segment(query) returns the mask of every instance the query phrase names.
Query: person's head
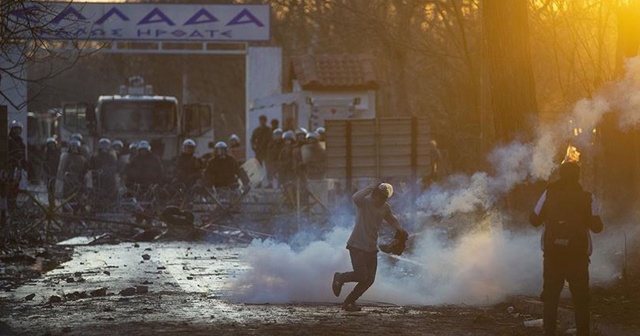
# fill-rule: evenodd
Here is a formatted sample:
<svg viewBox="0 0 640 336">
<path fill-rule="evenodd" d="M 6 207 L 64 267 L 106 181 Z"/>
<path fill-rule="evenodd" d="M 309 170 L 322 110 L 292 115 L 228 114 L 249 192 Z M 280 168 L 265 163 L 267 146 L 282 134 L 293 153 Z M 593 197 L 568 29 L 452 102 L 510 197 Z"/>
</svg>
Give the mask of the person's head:
<svg viewBox="0 0 640 336">
<path fill-rule="evenodd" d="M 98 147 L 99 151 L 109 151 L 111 148 L 111 141 L 107 138 L 101 138 L 98 143 Z"/>
<path fill-rule="evenodd" d="M 78 154 L 81 144 L 77 139 L 73 139 L 69 142 L 68 149 L 69 153 L 71 153 Z"/>
<path fill-rule="evenodd" d="M 195 153 L 196 147 L 196 143 L 194 140 L 190 139 L 187 139 L 183 141 L 182 147 L 183 153 L 185 153 L 189 155 L 193 155 Z"/>
<path fill-rule="evenodd" d="M 567 182 L 578 182 L 580 173 L 580 165 L 576 162 L 568 161 L 570 162 L 565 162 L 561 164 L 559 172 L 561 180 Z"/>
<path fill-rule="evenodd" d="M 285 145 L 292 145 L 295 140 L 295 134 L 291 131 L 287 131 L 282 134 L 282 140 L 283 140 Z"/>
<path fill-rule="evenodd" d="M 307 131 L 304 127 L 300 127 L 296 130 L 295 134 L 295 138 L 296 142 L 303 143 L 305 142 L 306 136 L 308 132 Z"/>
<path fill-rule="evenodd" d="M 137 151 L 139 155 L 145 156 L 150 154 L 151 148 L 149 141 L 143 140 L 138 143 Z"/>
<path fill-rule="evenodd" d="M 229 138 L 229 144 L 231 148 L 241 147 L 240 146 L 241 144 L 239 136 L 235 134 L 232 134 Z"/>
<path fill-rule="evenodd" d="M 227 154 L 228 146 L 225 142 L 221 141 L 220 141 L 216 143 L 214 147 L 215 152 L 215 156 L 218 157 L 224 158 Z"/>
<path fill-rule="evenodd" d="M 266 126 L 267 121 L 267 117 L 265 115 L 261 115 L 259 118 L 259 124 L 262 126 Z"/>
<path fill-rule="evenodd" d="M 282 138 L 283 130 L 279 128 L 275 128 L 272 133 L 272 139 L 274 140 L 278 140 Z"/>
<path fill-rule="evenodd" d="M 138 152 L 138 142 L 135 142 L 135 141 L 129 144 L 129 153 L 132 155 L 136 155 Z"/>
<path fill-rule="evenodd" d="M 81 144 L 83 140 L 83 136 L 79 133 L 73 133 L 71 137 L 71 140 L 78 140 Z"/>
<path fill-rule="evenodd" d="M 57 147 L 57 142 L 55 138 L 51 137 L 50 137 L 48 138 L 47 138 L 45 146 L 50 149 L 56 149 Z"/>
<path fill-rule="evenodd" d="M 122 150 L 122 149 L 124 146 L 123 142 L 120 140 L 116 140 L 112 143 L 112 147 L 116 152 L 120 153 Z"/>
<path fill-rule="evenodd" d="M 9 136 L 16 138 L 14 137 L 16 137 L 21 135 L 23 128 L 23 124 L 20 122 L 16 120 L 14 120 L 10 123 Z"/>
<path fill-rule="evenodd" d="M 315 132 L 309 132 L 306 136 L 306 143 L 313 144 L 313 143 L 317 143 L 319 140 L 319 135 Z"/>
<path fill-rule="evenodd" d="M 371 197 L 373 201 L 374 206 L 380 207 L 386 203 L 387 199 L 393 195 L 393 188 L 391 184 L 387 183 L 381 183 L 371 192 Z"/>
<path fill-rule="evenodd" d="M 279 120 L 277 119 L 271 119 L 270 124 L 271 124 L 271 128 L 274 129 L 280 128 L 279 127 Z"/>
</svg>

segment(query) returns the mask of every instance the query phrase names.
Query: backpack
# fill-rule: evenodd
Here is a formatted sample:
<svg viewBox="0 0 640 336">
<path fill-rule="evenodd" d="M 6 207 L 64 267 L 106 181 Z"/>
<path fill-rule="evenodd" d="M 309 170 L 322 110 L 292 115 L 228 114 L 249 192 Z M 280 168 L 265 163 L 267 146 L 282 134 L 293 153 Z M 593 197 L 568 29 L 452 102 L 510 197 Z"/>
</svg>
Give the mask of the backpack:
<svg viewBox="0 0 640 336">
<path fill-rule="evenodd" d="M 545 255 L 588 256 L 591 248 L 588 227 L 591 214 L 591 194 L 582 190 L 579 184 L 556 183 L 551 185 L 547 189 L 547 197 L 542 211 L 545 213 L 545 230 L 542 243 Z"/>
</svg>

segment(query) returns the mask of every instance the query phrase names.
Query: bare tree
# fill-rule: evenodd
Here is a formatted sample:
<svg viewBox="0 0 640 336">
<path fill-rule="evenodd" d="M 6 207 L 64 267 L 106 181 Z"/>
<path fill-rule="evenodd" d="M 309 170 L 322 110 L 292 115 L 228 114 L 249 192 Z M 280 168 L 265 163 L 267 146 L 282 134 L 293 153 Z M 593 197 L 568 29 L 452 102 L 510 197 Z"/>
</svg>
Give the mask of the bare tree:
<svg viewBox="0 0 640 336">
<path fill-rule="evenodd" d="M 51 78 L 72 67 L 80 56 L 80 52 L 86 41 L 81 41 L 68 37 L 65 42 L 53 42 L 50 38 L 59 34 L 62 29 L 74 24 L 64 21 L 56 21 L 60 8 L 60 3 L 54 4 L 46 2 L 38 2 L 22 0 L 0 1 L 0 59 L 6 60 L 0 66 L 0 79 L 11 79 L 15 81 L 40 82 L 46 79 Z M 64 60 L 64 67 L 48 67 L 46 71 L 41 71 L 37 77 L 29 77 L 24 69 L 33 64 L 41 63 L 45 64 L 53 60 Z M 3 92 L 0 92 L 1 96 L 15 108 L 21 108 L 27 102 L 17 102 Z"/>
</svg>

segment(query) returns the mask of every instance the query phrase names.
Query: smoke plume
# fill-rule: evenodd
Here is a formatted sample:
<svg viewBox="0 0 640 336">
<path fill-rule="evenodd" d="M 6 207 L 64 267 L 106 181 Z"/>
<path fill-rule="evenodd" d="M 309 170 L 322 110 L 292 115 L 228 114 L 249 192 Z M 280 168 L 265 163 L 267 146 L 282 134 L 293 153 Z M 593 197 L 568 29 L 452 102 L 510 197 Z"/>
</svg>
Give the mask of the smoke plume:
<svg viewBox="0 0 640 336">
<path fill-rule="evenodd" d="M 511 295 L 539 295 L 542 283 L 542 254 L 539 247 L 541 230 L 533 228 L 516 232 L 508 230 L 511 219 L 498 208 L 497 202 L 519 184 L 547 180 L 558 166 L 558 153 L 566 149 L 566 144 L 573 139 L 574 131 L 591 132 L 608 112 L 619 111 L 621 128 L 637 125 L 640 117 L 640 58 L 628 60 L 626 74 L 619 82 L 608 84 L 590 98 L 582 99 L 575 104 L 566 118 L 553 125 L 540 126 L 536 140 L 531 143 L 516 142 L 494 149 L 488 158 L 493 170 L 486 172 L 480 171 L 470 175 L 453 175 L 431 186 L 417 201 L 419 212 L 419 230 L 412 240 L 413 247 L 398 259 L 380 253 L 376 283 L 361 299 L 396 304 L 486 304 L 498 302 Z M 253 267 L 234 284 L 237 294 L 235 299 L 248 302 L 339 302 L 354 286 L 346 283 L 341 298 L 334 298 L 330 288 L 333 273 L 352 270 L 345 245 L 353 225 L 353 217 L 340 217 L 320 235 L 305 235 L 307 241 L 296 245 L 272 241 L 253 241 L 242 258 Z M 622 252 L 622 229 L 613 229 L 595 237 L 591 268 L 592 283 L 606 283 L 620 275 L 621 263 L 612 261 L 611 256 L 619 256 Z M 453 237 L 446 221 L 466 229 L 455 231 Z M 625 229 L 630 242 L 637 236 L 637 231 Z M 609 227 L 622 227 L 604 222 Z M 434 222 L 433 218 L 439 218 L 443 222 Z"/>
</svg>

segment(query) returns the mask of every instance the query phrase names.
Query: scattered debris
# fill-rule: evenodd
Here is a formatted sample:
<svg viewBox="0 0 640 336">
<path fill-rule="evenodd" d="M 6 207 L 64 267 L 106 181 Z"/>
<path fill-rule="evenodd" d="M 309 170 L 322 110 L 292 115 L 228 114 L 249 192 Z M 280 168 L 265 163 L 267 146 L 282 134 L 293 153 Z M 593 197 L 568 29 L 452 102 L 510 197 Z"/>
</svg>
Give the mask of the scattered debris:
<svg viewBox="0 0 640 336">
<path fill-rule="evenodd" d="M 529 327 L 542 328 L 544 324 L 543 323 L 543 319 L 537 319 L 533 320 L 528 320 L 524 321 L 524 325 L 525 327 Z"/>
<path fill-rule="evenodd" d="M 65 295 L 65 299 L 70 301 L 87 298 L 90 296 L 85 292 L 83 291 L 81 292 L 75 291 L 75 292 L 68 294 Z"/>
<path fill-rule="evenodd" d="M 147 254 L 143 254 L 142 257 L 144 260 L 150 260 L 151 256 Z"/>
<path fill-rule="evenodd" d="M 124 296 L 131 296 L 135 294 L 136 294 L 136 288 L 134 287 L 129 287 L 124 289 L 119 292 L 119 295 Z"/>
<path fill-rule="evenodd" d="M 97 244 L 99 240 L 108 236 L 108 234 L 105 234 L 107 233 L 95 236 L 81 236 L 68 239 L 61 242 L 57 243 L 57 245 L 64 246 L 78 246 L 95 245 Z"/>
<path fill-rule="evenodd" d="M 107 288 L 106 287 L 102 287 L 102 288 L 97 289 L 90 292 L 90 295 L 93 297 L 101 297 L 106 296 L 107 292 Z"/>
<path fill-rule="evenodd" d="M 112 275 L 111 274 L 108 270 L 103 271 L 103 275 L 104 274 L 108 276 Z"/>
<path fill-rule="evenodd" d="M 52 295 L 49 299 L 48 302 L 51 303 L 58 303 L 62 302 L 62 298 L 61 297 L 56 295 Z"/>
<path fill-rule="evenodd" d="M 150 291 L 149 290 L 148 286 L 138 285 L 136 287 L 136 293 L 139 294 L 146 294 Z"/>
<path fill-rule="evenodd" d="M 36 294 L 34 293 L 28 295 L 23 299 L 26 301 L 30 301 L 34 298 Z"/>
</svg>

